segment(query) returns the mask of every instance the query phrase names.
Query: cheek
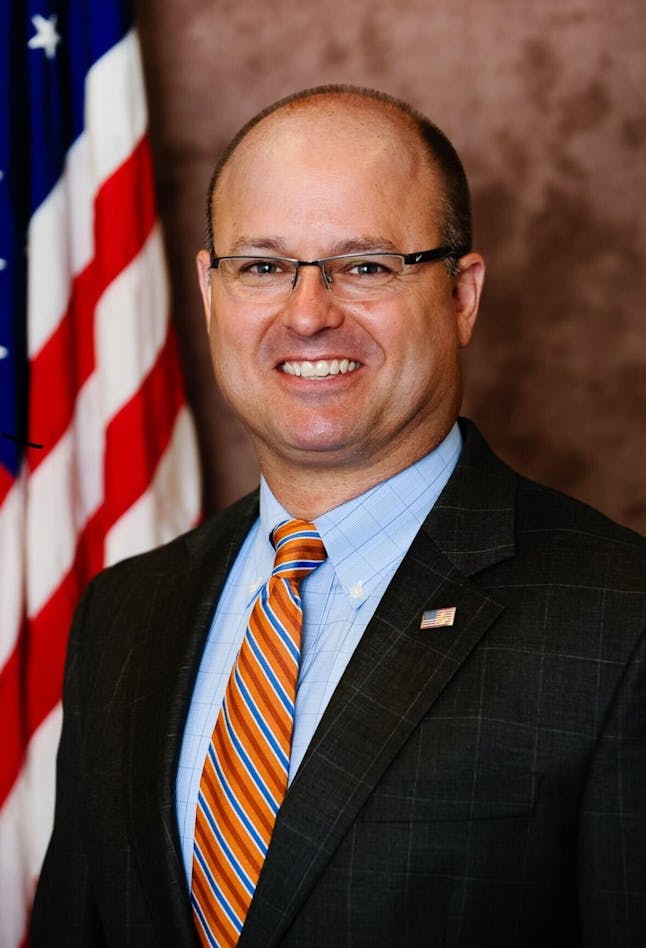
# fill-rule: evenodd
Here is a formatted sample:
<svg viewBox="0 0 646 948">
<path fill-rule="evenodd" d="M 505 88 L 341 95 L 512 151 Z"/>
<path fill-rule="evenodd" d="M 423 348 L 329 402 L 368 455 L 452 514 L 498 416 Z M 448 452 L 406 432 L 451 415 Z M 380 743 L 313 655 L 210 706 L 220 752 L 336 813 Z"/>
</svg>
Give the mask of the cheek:
<svg viewBox="0 0 646 948">
<path fill-rule="evenodd" d="M 410 320 L 404 337 L 399 339 L 399 353 L 394 365 L 395 372 L 400 374 L 398 385 L 403 389 L 414 390 L 421 396 L 427 396 L 438 388 L 442 388 L 455 377 L 459 360 L 459 345 L 455 321 L 446 313 L 426 313 Z M 396 342 L 392 340 L 391 353 Z"/>
<path fill-rule="evenodd" d="M 253 325 L 251 321 L 244 318 L 245 314 L 234 311 L 228 306 L 218 301 L 218 305 L 213 307 L 209 337 L 210 350 L 212 359 L 217 371 L 226 372 L 229 366 L 242 363 L 251 352 L 253 347 Z"/>
<path fill-rule="evenodd" d="M 222 393 L 226 399 L 234 404 L 238 401 L 244 382 L 250 378 L 251 374 L 244 364 L 243 354 L 245 349 L 240 338 L 240 332 L 233 329 L 233 324 L 223 320 L 216 321 L 214 316 L 209 336 L 209 346 L 215 378 Z"/>
</svg>

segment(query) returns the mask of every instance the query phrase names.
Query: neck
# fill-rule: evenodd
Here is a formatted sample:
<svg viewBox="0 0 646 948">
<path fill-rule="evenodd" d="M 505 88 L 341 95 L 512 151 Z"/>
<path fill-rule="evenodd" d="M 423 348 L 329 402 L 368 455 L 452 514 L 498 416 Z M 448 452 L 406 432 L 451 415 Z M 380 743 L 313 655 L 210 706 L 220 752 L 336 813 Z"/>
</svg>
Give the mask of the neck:
<svg viewBox="0 0 646 948">
<path fill-rule="evenodd" d="M 257 454 L 260 468 L 275 498 L 293 517 L 311 522 L 318 516 L 364 493 L 372 487 L 390 478 L 419 460 L 436 447 L 447 436 L 451 425 L 421 449 L 403 454 L 393 451 L 381 458 L 370 461 L 360 458 L 349 464 L 294 463 L 264 452 L 257 445 Z"/>
<path fill-rule="evenodd" d="M 263 474 L 272 492 L 278 501 L 293 517 L 311 522 L 318 516 L 365 492 L 373 486 L 386 478 L 382 477 L 372 478 L 367 475 L 363 477 L 354 477 L 350 481 L 334 472 L 313 473 L 303 479 L 297 471 L 294 477 L 284 473 L 277 477 L 270 471 L 263 469 Z"/>
</svg>

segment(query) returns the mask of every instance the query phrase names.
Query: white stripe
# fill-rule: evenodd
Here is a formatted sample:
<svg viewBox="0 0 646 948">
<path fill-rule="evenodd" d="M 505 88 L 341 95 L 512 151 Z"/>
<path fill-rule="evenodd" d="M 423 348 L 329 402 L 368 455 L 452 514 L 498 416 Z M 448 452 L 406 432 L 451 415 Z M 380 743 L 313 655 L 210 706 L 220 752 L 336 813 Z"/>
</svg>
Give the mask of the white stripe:
<svg viewBox="0 0 646 948">
<path fill-rule="evenodd" d="M 147 125 L 146 101 L 139 43 L 136 32 L 132 29 L 118 44 L 110 48 L 91 68 L 86 77 L 85 128 L 92 143 L 92 173 L 95 186 L 107 179 L 128 157 L 145 132 Z"/>
<path fill-rule="evenodd" d="M 23 599 L 24 589 L 23 582 L 24 560 L 24 474 L 13 485 L 0 508 L 0 668 L 2 668 L 13 651 L 19 635 L 24 604 Z"/>
<path fill-rule="evenodd" d="M 101 417 L 99 380 L 95 373 L 79 392 L 75 405 L 76 409 L 72 424 L 28 480 L 27 489 L 28 500 L 26 524 L 29 564 L 27 576 L 27 611 L 30 616 L 37 614 L 55 591 L 74 561 L 77 536 L 102 503 L 104 495 L 103 474 L 104 433 Z"/>
<path fill-rule="evenodd" d="M 160 229 L 156 224 L 138 256 L 123 270 L 102 295 L 95 312 L 96 340 L 96 362 L 100 371 L 102 399 L 101 418 L 107 423 L 140 388 L 143 379 L 152 367 L 166 338 L 169 312 L 169 294 Z"/>
<path fill-rule="evenodd" d="M 80 273 L 91 260 L 94 252 L 93 223 L 93 186 L 89 176 L 88 141 L 83 134 L 69 150 L 63 175 L 32 217 L 28 228 L 28 255 L 29 261 L 27 290 L 28 310 L 28 358 L 33 359 L 57 328 L 68 307 L 72 275 Z"/>
<path fill-rule="evenodd" d="M 198 475 L 198 460 L 192 420 L 188 410 L 185 406 L 180 410 L 169 445 L 158 466 L 148 490 L 112 527 L 106 536 L 106 565 L 170 540 L 197 522 L 200 510 L 200 492 Z"/>
<path fill-rule="evenodd" d="M 27 574 L 27 610 L 30 617 L 36 615 L 58 586 L 73 561 L 76 542 L 78 518 L 74 496 L 74 441 L 72 433 L 69 429 L 28 481 L 27 536 L 29 555 L 29 568 Z"/>
<path fill-rule="evenodd" d="M 146 131 L 146 112 L 139 46 L 136 34 L 132 31 L 96 63 L 86 77 L 86 128 L 69 150 L 62 176 L 32 217 L 28 233 L 29 273 L 28 278 L 29 338 L 29 358 L 34 357 L 56 329 L 68 306 L 71 279 L 85 268 L 94 255 L 93 216 L 93 198 L 103 182 L 128 158 Z"/>
<path fill-rule="evenodd" d="M 62 715 L 60 703 L 49 715 L 34 734 L 30 743 L 24 768 L 0 811 L 0 891 L 2 895 L 2 911 L 0 915 L 0 945 L 4 948 L 16 948 L 25 933 L 27 907 L 31 904 L 35 882 L 40 870 L 53 824 L 55 788 L 55 757 L 59 739 Z"/>
</svg>

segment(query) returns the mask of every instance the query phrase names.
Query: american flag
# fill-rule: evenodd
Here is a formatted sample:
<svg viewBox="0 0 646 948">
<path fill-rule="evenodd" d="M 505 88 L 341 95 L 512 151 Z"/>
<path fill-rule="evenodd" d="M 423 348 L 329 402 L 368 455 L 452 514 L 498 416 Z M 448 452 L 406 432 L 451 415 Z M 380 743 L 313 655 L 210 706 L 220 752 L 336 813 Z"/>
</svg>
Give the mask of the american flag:
<svg viewBox="0 0 646 948">
<path fill-rule="evenodd" d="M 456 613 L 456 607 L 444 607 L 444 608 L 426 611 L 423 614 L 420 623 L 420 629 L 427 629 L 453 626 Z"/>
<path fill-rule="evenodd" d="M 103 566 L 171 538 L 200 519 L 195 435 L 185 401 L 169 306 L 161 237 L 156 217 L 140 51 L 127 4 L 121 0 L 12 0 L 4 5 L 0 49 L 0 647 L 0 948 L 13 948 L 23 942 L 34 887 L 51 829 L 54 798 L 54 764 L 61 720 L 60 699 L 66 640 L 73 609 L 88 579 Z"/>
</svg>

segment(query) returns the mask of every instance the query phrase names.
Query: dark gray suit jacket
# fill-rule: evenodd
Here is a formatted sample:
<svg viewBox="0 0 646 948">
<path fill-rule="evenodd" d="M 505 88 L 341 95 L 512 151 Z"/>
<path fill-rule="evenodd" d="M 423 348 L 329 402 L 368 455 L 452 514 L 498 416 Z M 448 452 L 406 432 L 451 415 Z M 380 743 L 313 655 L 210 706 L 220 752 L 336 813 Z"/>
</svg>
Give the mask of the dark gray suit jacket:
<svg viewBox="0 0 646 948">
<path fill-rule="evenodd" d="M 517 476 L 492 455 L 472 425 L 464 422 L 465 445 L 458 466 L 387 590 L 320 723 L 281 810 L 240 946 L 307 948 L 425 946 L 491 948 L 635 948 L 646 945 L 646 594 L 646 543 L 585 506 Z M 258 509 L 254 495 L 174 543 L 111 568 L 92 582 L 77 613 L 69 646 L 55 829 L 37 893 L 31 946 L 115 946 L 184 948 L 196 944 L 179 849 L 174 802 L 175 775 L 183 725 L 201 652 L 222 585 Z M 422 612 L 447 605 L 457 609 L 454 627 L 419 630 Z"/>
</svg>

